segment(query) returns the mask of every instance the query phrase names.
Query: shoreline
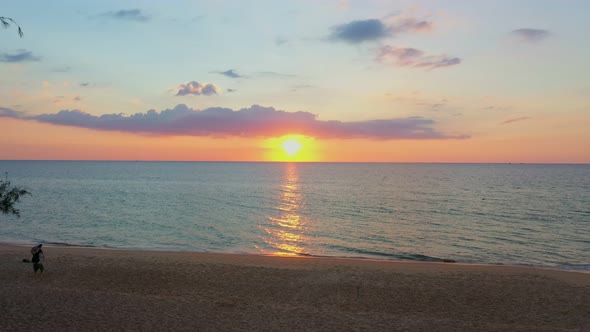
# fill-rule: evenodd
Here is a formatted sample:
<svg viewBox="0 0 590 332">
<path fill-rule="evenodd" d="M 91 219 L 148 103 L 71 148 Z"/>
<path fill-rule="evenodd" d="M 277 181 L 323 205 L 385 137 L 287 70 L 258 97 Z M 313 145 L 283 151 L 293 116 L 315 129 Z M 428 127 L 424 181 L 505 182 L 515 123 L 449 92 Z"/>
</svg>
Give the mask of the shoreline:
<svg viewBox="0 0 590 332">
<path fill-rule="evenodd" d="M 463 262 L 444 259 L 433 260 L 389 259 L 383 259 L 368 257 L 326 256 L 305 254 L 281 255 L 277 255 L 258 253 L 236 252 L 195 251 L 187 250 L 149 249 L 125 248 L 117 248 L 75 245 L 47 243 L 43 245 L 48 248 L 59 248 L 66 249 L 71 248 L 95 250 L 120 251 L 139 253 L 184 253 L 205 254 L 247 256 L 298 258 L 323 259 L 362 261 L 384 262 L 397 263 L 438 264 L 448 265 L 469 266 L 504 267 L 526 268 L 548 270 L 586 274 L 590 274 L 590 264 L 570 264 L 569 267 L 579 266 L 583 266 L 585 269 L 565 268 L 559 268 L 559 266 L 544 266 L 528 264 L 478 263 Z M 4 242 L 0 242 L 0 247 L 31 247 L 35 245 L 34 243 L 27 244 L 23 244 Z"/>
<path fill-rule="evenodd" d="M 275 330 L 297 331 L 308 330 L 349 331 L 353 330 L 390 331 L 578 331 L 590 329 L 590 274 L 527 267 L 326 258 L 159 251 L 139 251 L 90 248 L 45 246 L 45 273 L 34 276 L 31 265 L 20 261 L 30 256 L 28 247 L 0 245 L 0 308 L 0 320 L 8 331 L 28 331 L 31 327 L 31 312 L 35 317 L 35 323 L 47 330 L 91 330 L 96 331 L 119 330 L 200 330 L 204 331 Z"/>
</svg>

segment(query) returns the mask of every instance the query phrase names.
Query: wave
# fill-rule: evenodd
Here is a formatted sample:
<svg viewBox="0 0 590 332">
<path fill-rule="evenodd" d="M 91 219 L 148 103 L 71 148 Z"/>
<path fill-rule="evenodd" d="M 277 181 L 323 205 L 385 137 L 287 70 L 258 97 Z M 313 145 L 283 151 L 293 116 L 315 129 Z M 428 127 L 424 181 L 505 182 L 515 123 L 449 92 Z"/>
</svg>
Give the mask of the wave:
<svg viewBox="0 0 590 332">
<path fill-rule="evenodd" d="M 563 264 L 556 267 L 560 270 L 577 271 L 585 271 L 590 272 L 590 265 L 588 264 Z"/>
<path fill-rule="evenodd" d="M 98 248 L 115 249 L 110 247 L 104 246 L 98 246 L 83 244 L 78 244 L 62 242 L 45 241 L 41 240 L 34 241 L 26 240 L 1 240 L 0 244 L 13 246 L 34 246 L 39 244 L 43 244 L 44 246 L 67 247 L 93 248 Z"/>
<path fill-rule="evenodd" d="M 98 247 L 93 245 L 79 244 L 70 243 L 62 242 L 42 241 L 40 241 L 41 244 L 50 246 L 67 247 L 72 247 L 91 248 L 98 248 Z M 101 248 L 110 248 L 106 246 L 105 246 L 101 246 Z"/>
<path fill-rule="evenodd" d="M 458 261 L 448 258 L 442 258 L 420 254 L 414 253 L 391 253 L 353 248 L 335 245 L 331 245 L 330 247 L 339 251 L 351 252 L 352 253 L 358 254 L 362 257 L 354 257 L 357 258 L 370 258 L 375 256 L 384 257 L 388 259 L 405 260 L 427 262 L 438 262 L 451 263 L 455 263 Z"/>
<path fill-rule="evenodd" d="M 454 263 L 458 262 L 456 260 L 445 258 L 441 258 L 435 257 L 419 254 L 404 254 L 404 259 L 414 260 L 418 261 L 435 262 Z"/>
</svg>

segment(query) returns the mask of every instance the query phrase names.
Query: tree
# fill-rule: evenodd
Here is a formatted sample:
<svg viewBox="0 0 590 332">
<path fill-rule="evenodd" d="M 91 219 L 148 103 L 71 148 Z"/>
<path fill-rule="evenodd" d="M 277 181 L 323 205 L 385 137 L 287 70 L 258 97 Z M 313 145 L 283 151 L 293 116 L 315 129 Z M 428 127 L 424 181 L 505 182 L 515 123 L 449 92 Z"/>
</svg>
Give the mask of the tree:
<svg viewBox="0 0 590 332">
<path fill-rule="evenodd" d="M 24 34 L 21 28 L 13 19 L 8 17 L 4 17 L 0 16 L 0 21 L 3 27 L 5 28 L 9 28 L 11 24 L 13 24 L 17 27 L 19 36 L 22 37 L 23 37 Z"/>
<path fill-rule="evenodd" d="M 8 179 L 7 173 L 4 180 L 0 179 L 0 213 L 5 214 L 13 214 L 20 218 L 20 212 L 18 209 L 14 208 L 14 204 L 18 202 L 21 197 L 25 195 L 30 195 L 30 193 L 24 189 L 20 188 L 16 186 L 11 187 L 11 183 Z"/>
</svg>

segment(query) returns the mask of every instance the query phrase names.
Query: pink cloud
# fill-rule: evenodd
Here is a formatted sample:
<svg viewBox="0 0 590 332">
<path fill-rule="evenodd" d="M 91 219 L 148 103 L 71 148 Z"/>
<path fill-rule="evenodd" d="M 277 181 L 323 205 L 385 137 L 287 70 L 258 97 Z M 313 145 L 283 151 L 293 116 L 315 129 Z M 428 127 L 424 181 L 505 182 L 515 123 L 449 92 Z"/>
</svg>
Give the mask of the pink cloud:
<svg viewBox="0 0 590 332">
<path fill-rule="evenodd" d="M 419 20 L 415 18 L 407 17 L 409 18 L 400 18 L 391 26 L 391 30 L 395 33 L 404 32 L 427 32 L 432 31 L 433 27 L 433 23 L 429 21 L 425 20 Z"/>
<path fill-rule="evenodd" d="M 462 60 L 457 57 L 452 57 L 445 55 L 425 55 L 423 51 L 413 48 L 408 48 L 385 45 L 379 49 L 379 53 L 377 56 L 377 60 L 381 62 L 394 62 L 397 66 L 433 69 L 451 66 L 460 64 Z"/>
</svg>

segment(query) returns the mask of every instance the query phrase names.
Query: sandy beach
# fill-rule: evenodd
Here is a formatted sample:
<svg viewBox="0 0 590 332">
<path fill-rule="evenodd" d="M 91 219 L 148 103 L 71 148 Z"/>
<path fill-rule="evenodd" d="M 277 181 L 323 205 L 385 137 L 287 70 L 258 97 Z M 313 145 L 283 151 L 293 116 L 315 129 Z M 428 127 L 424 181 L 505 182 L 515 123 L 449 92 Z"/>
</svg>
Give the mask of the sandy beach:
<svg viewBox="0 0 590 332">
<path fill-rule="evenodd" d="M 22 263 L 22 258 L 29 258 L 28 247 L 1 245 L 0 250 L 0 329 L 4 331 L 28 331 L 34 329 L 49 331 L 113 331 L 130 330 L 153 331 L 309 331 L 590 331 L 590 274 L 523 267 L 471 265 L 317 258 L 174 252 L 147 252 L 78 248 L 44 247 L 46 258 L 44 275 L 33 276 L 31 263 Z"/>
</svg>

